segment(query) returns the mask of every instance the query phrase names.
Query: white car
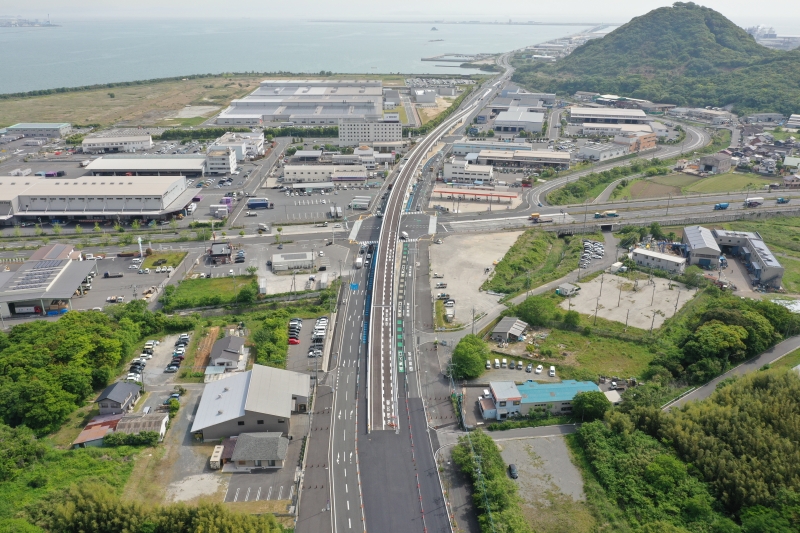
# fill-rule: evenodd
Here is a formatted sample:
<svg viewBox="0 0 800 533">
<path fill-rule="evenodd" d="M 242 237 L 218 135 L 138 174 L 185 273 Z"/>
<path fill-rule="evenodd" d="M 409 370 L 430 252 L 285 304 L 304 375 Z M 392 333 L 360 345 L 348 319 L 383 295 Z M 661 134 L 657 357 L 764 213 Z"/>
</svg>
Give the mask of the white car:
<svg viewBox="0 0 800 533">
<path fill-rule="evenodd" d="M 549 377 L 555 377 L 556 375 L 556 371 L 554 366 L 550 366 L 549 371 Z"/>
<path fill-rule="evenodd" d="M 541 364 L 536 367 L 535 372 L 537 374 L 541 374 L 541 373 L 543 370 L 543 364 L 542 366 Z"/>
<path fill-rule="evenodd" d="M 132 265 L 129 265 L 128 269 L 137 269 L 138 271 L 138 265 L 134 264 L 130 264 Z"/>
<path fill-rule="evenodd" d="M 321 250 L 319 252 L 319 257 L 323 257 L 324 256 L 324 252 L 325 251 Z"/>
<path fill-rule="evenodd" d="M 342 227 L 340 223 L 339 225 L 338 223 L 334 225 L 334 228 L 340 228 Z"/>
<path fill-rule="evenodd" d="M 167 268 L 166 266 L 166 272 L 168 273 L 172 273 L 174 269 L 173 268 L 172 266 L 168 266 Z"/>
</svg>

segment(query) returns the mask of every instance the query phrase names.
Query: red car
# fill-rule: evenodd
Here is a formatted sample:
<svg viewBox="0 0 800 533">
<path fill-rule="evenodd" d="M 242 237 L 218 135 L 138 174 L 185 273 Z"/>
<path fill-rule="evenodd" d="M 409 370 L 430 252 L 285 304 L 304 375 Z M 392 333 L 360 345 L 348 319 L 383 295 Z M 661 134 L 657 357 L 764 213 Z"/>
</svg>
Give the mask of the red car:
<svg viewBox="0 0 800 533">
<path fill-rule="evenodd" d="M 298 345 L 300 344 L 300 340 L 295 338 L 290 338 L 288 342 L 290 346 L 291 345 Z"/>
</svg>

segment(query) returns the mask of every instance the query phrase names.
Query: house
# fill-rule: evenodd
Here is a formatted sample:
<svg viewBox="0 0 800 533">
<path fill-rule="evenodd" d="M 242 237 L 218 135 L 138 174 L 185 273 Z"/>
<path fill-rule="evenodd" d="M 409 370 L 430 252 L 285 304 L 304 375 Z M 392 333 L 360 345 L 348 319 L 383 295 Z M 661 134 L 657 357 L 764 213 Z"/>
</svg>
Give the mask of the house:
<svg viewBox="0 0 800 533">
<path fill-rule="evenodd" d="M 783 167 L 790 171 L 797 171 L 800 167 L 800 157 L 786 156 L 783 161 Z"/>
<path fill-rule="evenodd" d="M 706 156 L 700 157 L 699 171 L 714 174 L 721 174 L 730 171 L 732 162 L 732 158 L 728 154 L 717 153 Z"/>
<path fill-rule="evenodd" d="M 168 413 L 164 412 L 162 413 L 133 413 L 124 415 L 117 425 L 116 432 L 128 434 L 138 434 L 145 431 L 150 431 L 159 433 L 159 441 L 163 440 L 165 435 L 169 418 Z"/>
<path fill-rule="evenodd" d="M 789 188 L 800 188 L 800 175 L 797 174 L 790 176 L 783 177 L 783 181 L 784 187 Z"/>
<path fill-rule="evenodd" d="M 283 468 L 290 440 L 278 432 L 256 432 L 254 433 L 241 433 L 238 437 L 230 461 L 238 468 Z"/>
<path fill-rule="evenodd" d="M 87 424 L 72 444 L 72 448 L 81 448 L 102 446 L 105 435 L 113 432 L 124 415 L 122 414 L 97 415 Z"/>
<path fill-rule="evenodd" d="M 289 434 L 292 413 L 306 413 L 310 391 L 310 375 L 255 364 L 250 371 L 234 374 L 222 380 L 211 381 L 206 385 L 190 431 L 208 441 L 234 436 L 246 432 L 276 432 Z"/>
<path fill-rule="evenodd" d="M 577 394 L 582 392 L 599 391 L 599 387 L 591 381 L 583 381 L 567 380 L 557 383 L 538 383 L 532 380 L 528 380 L 517 388 L 521 397 L 520 414 L 525 415 L 534 410 L 542 411 L 546 410 L 555 415 L 561 415 L 571 413 L 572 409 L 572 402 Z"/>
<path fill-rule="evenodd" d="M 491 398 L 488 398 L 489 402 L 480 404 L 484 419 L 491 418 L 498 420 L 504 420 L 511 416 L 519 413 L 522 398 L 513 381 L 499 381 L 490 383 Z M 490 408 L 484 411 L 483 409 L 488 407 Z"/>
<path fill-rule="evenodd" d="M 126 382 L 117 382 L 107 387 L 100 395 L 96 401 L 99 405 L 99 414 L 123 414 L 131 410 L 141 395 L 141 390 L 140 386 L 134 383 Z"/>
<path fill-rule="evenodd" d="M 504 317 L 494 328 L 491 335 L 491 339 L 498 342 L 508 342 L 510 340 L 514 341 L 520 338 L 521 336 L 528 327 L 527 323 L 515 317 Z"/>
<path fill-rule="evenodd" d="M 244 353 L 244 338 L 235 336 L 229 336 L 215 342 L 212 348 L 210 357 L 211 361 L 210 366 L 221 366 L 233 369 L 237 368 L 238 364 Z"/>
<path fill-rule="evenodd" d="M 692 226 L 684 228 L 682 241 L 686 248 L 686 255 L 689 265 L 697 265 L 703 268 L 718 268 L 721 251 L 711 231 L 705 227 L 697 226 Z"/>
</svg>

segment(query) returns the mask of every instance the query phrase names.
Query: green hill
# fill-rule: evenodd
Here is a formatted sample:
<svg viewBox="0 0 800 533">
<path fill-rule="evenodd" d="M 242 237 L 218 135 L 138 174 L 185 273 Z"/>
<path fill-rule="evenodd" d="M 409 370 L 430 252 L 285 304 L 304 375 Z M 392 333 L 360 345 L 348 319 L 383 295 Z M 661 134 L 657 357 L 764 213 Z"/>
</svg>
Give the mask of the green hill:
<svg viewBox="0 0 800 533">
<path fill-rule="evenodd" d="M 760 45 L 748 34 L 716 11 L 691 3 L 678 2 L 671 7 L 660 8 L 632 20 L 601 39 L 592 40 L 577 49 L 569 56 L 552 65 L 516 59 L 514 81 L 532 89 L 571 94 L 578 90 L 617 94 L 677 105 L 718 106 L 733 105 L 737 112 L 776 111 L 787 114 L 800 112 L 800 51 L 783 52 L 769 49 Z"/>
</svg>

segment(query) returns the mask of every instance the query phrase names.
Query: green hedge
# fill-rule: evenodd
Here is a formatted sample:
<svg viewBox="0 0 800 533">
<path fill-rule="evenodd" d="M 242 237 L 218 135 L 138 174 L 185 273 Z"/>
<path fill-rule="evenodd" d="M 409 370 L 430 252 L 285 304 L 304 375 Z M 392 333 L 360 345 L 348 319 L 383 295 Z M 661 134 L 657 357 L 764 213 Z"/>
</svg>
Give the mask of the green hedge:
<svg viewBox="0 0 800 533">
<path fill-rule="evenodd" d="M 115 432 L 107 434 L 103 439 L 104 446 L 114 447 L 121 446 L 155 446 L 158 442 L 160 436 L 158 432 L 152 431 L 144 431 L 137 434 L 130 434 Z"/>
</svg>

